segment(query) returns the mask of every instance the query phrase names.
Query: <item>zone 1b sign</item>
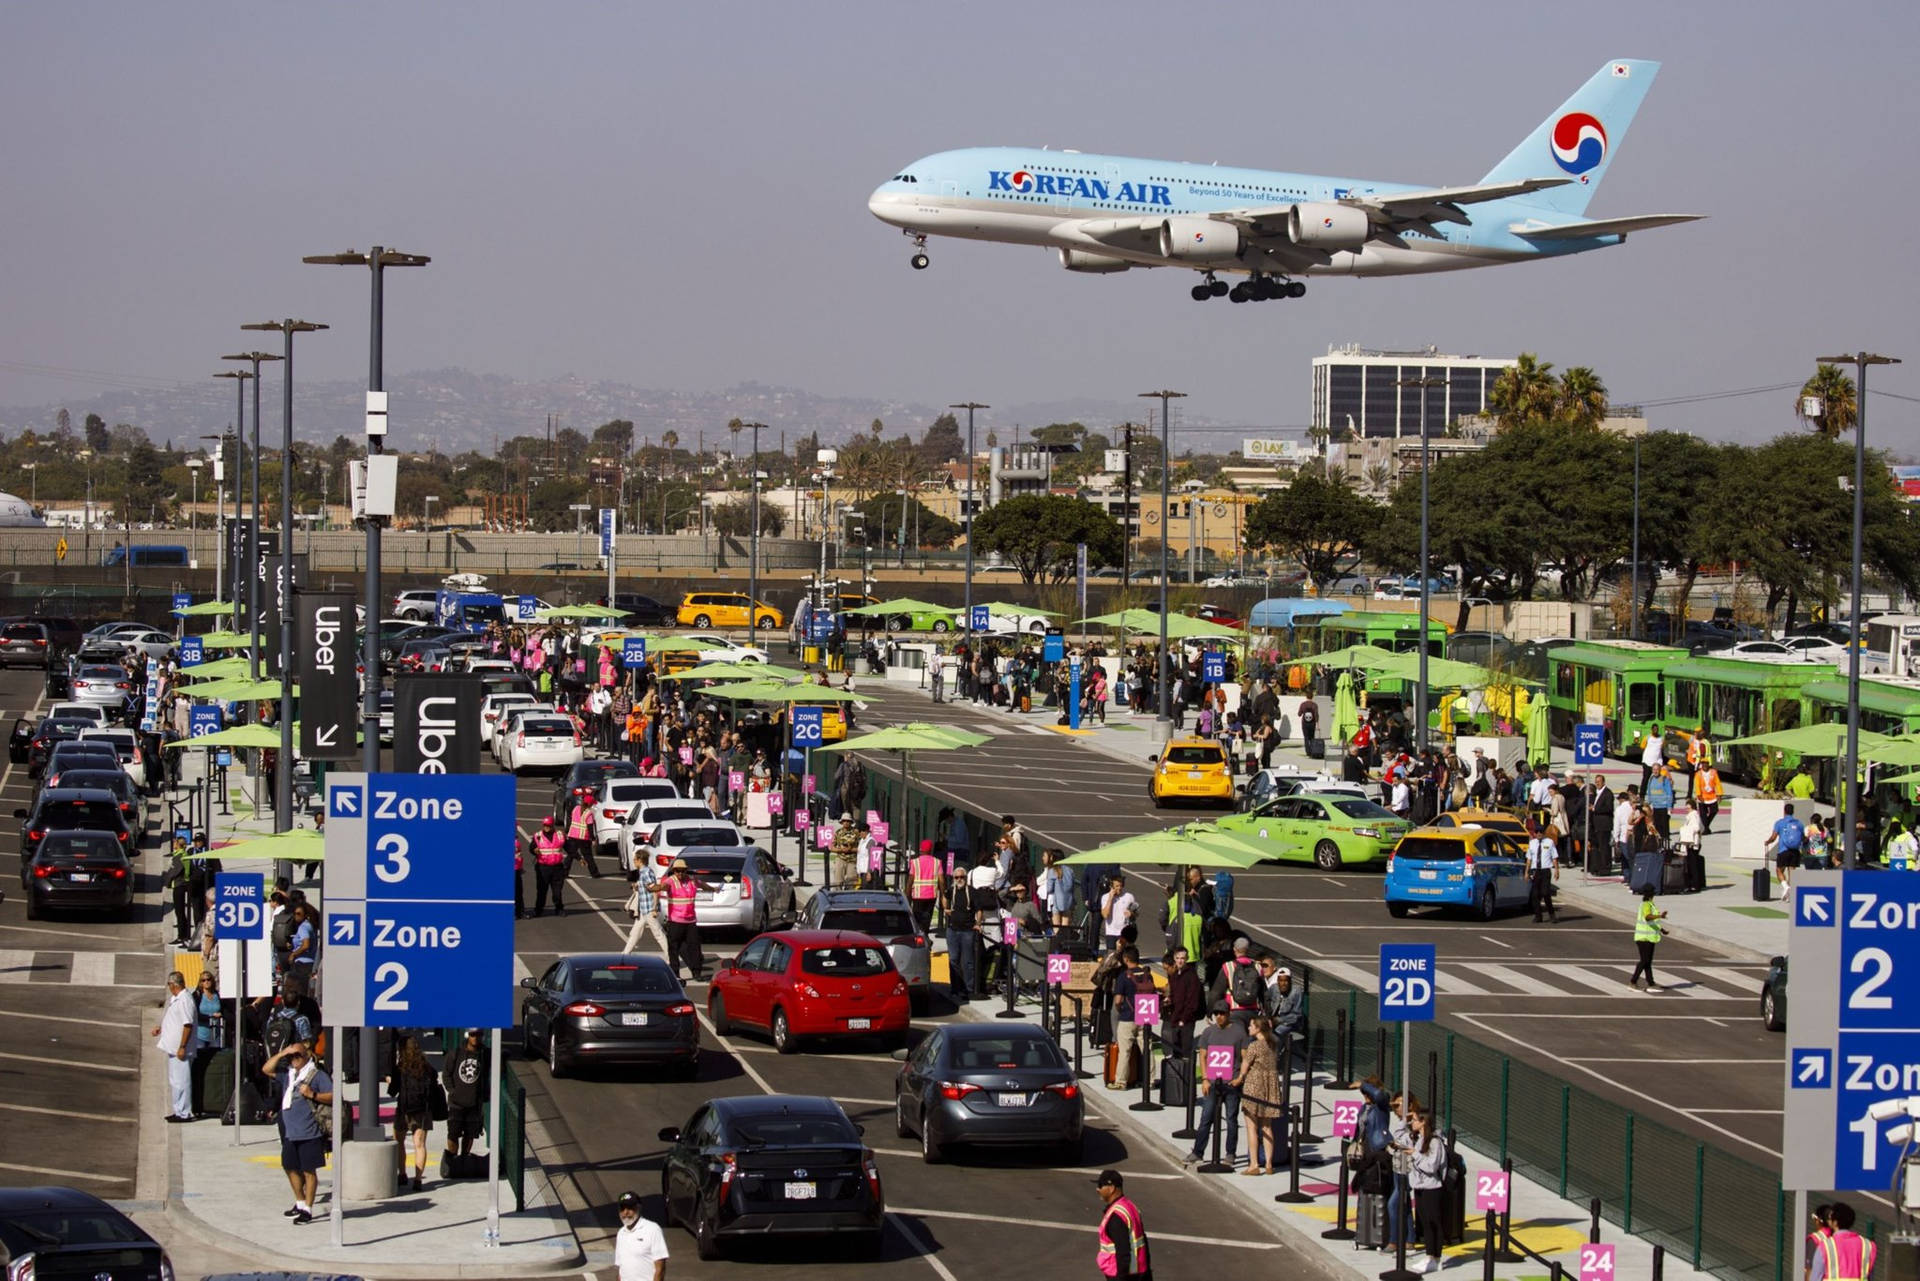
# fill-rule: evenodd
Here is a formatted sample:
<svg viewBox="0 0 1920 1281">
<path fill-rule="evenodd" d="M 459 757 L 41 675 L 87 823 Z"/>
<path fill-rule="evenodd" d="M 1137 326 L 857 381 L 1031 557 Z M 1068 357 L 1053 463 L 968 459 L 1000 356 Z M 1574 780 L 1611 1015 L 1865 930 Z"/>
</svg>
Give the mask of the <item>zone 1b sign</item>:
<svg viewBox="0 0 1920 1281">
<path fill-rule="evenodd" d="M 1433 1021 L 1436 1016 L 1437 948 L 1430 944 L 1382 944 L 1380 948 L 1379 973 L 1380 992 L 1378 1016 L 1381 1022 Z"/>
</svg>

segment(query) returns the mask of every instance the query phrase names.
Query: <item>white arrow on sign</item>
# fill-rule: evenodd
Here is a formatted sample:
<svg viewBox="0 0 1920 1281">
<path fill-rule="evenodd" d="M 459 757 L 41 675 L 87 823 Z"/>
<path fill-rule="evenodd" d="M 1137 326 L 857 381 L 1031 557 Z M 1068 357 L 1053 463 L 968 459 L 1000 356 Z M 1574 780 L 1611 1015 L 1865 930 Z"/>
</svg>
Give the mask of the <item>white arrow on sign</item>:
<svg viewBox="0 0 1920 1281">
<path fill-rule="evenodd" d="M 1827 1061 L 1826 1055 L 1817 1053 L 1800 1056 L 1796 1079 L 1800 1082 L 1819 1084 L 1825 1082 Z"/>
<path fill-rule="evenodd" d="M 360 812 L 359 806 L 360 796 L 359 792 L 351 789 L 343 789 L 334 793 L 334 808 L 337 815 L 343 817 L 358 816 Z"/>
<path fill-rule="evenodd" d="M 331 921 L 331 943 L 339 945 L 351 945 L 357 942 L 359 918 L 355 916 L 343 916 L 334 916 Z"/>
<path fill-rule="evenodd" d="M 1800 898 L 1802 920 L 1812 920 L 1825 921 L 1829 919 L 1828 910 L 1828 901 L 1824 895 L 1808 895 Z"/>
<path fill-rule="evenodd" d="M 329 747 L 335 745 L 339 730 L 339 725 L 331 725 L 323 727 L 317 727 L 314 736 L 316 746 Z"/>
</svg>

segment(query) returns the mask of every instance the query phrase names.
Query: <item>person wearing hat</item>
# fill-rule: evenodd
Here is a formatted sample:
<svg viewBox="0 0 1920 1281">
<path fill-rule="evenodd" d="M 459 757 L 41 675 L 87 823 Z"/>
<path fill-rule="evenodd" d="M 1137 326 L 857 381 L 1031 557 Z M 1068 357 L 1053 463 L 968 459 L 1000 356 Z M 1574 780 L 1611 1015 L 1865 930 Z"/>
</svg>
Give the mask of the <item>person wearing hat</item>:
<svg viewBox="0 0 1920 1281">
<path fill-rule="evenodd" d="M 683 963 L 692 981 L 700 981 L 704 965 L 697 923 L 696 906 L 698 887 L 684 858 L 676 856 L 666 878 L 661 882 L 659 896 L 666 915 L 667 960 L 677 970 Z"/>
<path fill-rule="evenodd" d="M 1027 884 L 1018 882 L 1010 887 L 1011 901 L 1003 910 L 1005 916 L 1010 917 L 1016 922 L 1022 939 L 1038 939 L 1046 936 L 1047 922 L 1038 905 L 1031 901 L 1031 895 Z"/>
<path fill-rule="evenodd" d="M 663 1281 L 669 1254 L 660 1225 L 641 1215 L 641 1197 L 630 1189 L 619 1196 L 617 1206 L 621 1227 L 616 1235 L 614 1257 L 619 1281 Z"/>
<path fill-rule="evenodd" d="M 577 799 L 569 815 L 566 839 L 568 862 L 585 861 L 590 876 L 597 879 L 600 875 L 595 855 L 597 794 L 593 789 L 587 789 Z"/>
<path fill-rule="evenodd" d="M 917 854 L 909 862 L 909 897 L 915 919 L 922 934 L 930 931 L 935 907 L 939 897 L 941 876 L 943 870 L 941 862 L 934 854 L 934 842 L 928 838 L 919 842 Z"/>
<path fill-rule="evenodd" d="M 566 858 L 565 839 L 557 828 L 555 816 L 549 815 L 543 819 L 540 830 L 533 837 L 536 867 L 536 900 L 533 916 L 537 918 L 544 913 L 547 898 L 551 892 L 555 915 L 565 915 L 562 897 Z"/>
<path fill-rule="evenodd" d="M 1151 1281 L 1152 1275 L 1148 1237 L 1139 1208 L 1125 1195 L 1123 1175 L 1115 1169 L 1103 1169 L 1094 1181 L 1105 1208 L 1097 1230 L 1098 1244 L 1096 1263 L 1101 1276 L 1138 1278 L 1142 1281 Z"/>
</svg>

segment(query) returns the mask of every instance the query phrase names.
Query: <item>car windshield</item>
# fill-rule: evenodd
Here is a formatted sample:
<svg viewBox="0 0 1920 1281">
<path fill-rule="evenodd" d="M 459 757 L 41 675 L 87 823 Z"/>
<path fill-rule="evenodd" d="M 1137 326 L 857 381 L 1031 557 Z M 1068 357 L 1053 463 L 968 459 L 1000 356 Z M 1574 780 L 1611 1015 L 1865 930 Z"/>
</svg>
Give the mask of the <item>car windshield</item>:
<svg viewBox="0 0 1920 1281">
<path fill-rule="evenodd" d="M 581 994 L 667 994 L 676 991 L 675 980 L 661 967 L 614 963 L 590 968 L 577 968 L 574 972 L 574 992 Z"/>
<path fill-rule="evenodd" d="M 64 739 L 76 738 L 83 731 L 94 726 L 94 722 L 88 720 L 72 719 L 51 719 L 42 724 L 40 732 L 48 737 Z"/>
<path fill-rule="evenodd" d="M 557 736 L 571 738 L 574 728 L 571 722 L 563 719 L 547 717 L 527 717 L 520 721 L 521 732 L 530 736 Z"/>
<path fill-rule="evenodd" d="M 824 911 L 819 928 L 830 930 L 845 930 L 878 936 L 912 934 L 916 932 L 915 925 L 910 915 L 906 912 L 895 909 L 867 908 L 841 908 Z"/>
<path fill-rule="evenodd" d="M 132 790 L 132 782 L 125 773 L 117 768 L 111 770 L 87 768 L 62 770 L 58 775 L 58 783 L 49 780 L 49 786 L 62 785 L 74 788 L 90 788 L 116 792 Z"/>
<path fill-rule="evenodd" d="M 1438 837 L 1420 836 L 1415 835 L 1403 838 L 1393 850 L 1394 858 L 1424 861 L 1460 861 L 1469 848 L 1466 842 Z"/>
<path fill-rule="evenodd" d="M 737 1142 L 748 1147 L 770 1147 L 804 1145 L 857 1144 L 861 1138 L 849 1122 L 837 1116 L 820 1114 L 804 1115 L 782 1114 L 735 1118 L 732 1126 Z"/>
<path fill-rule="evenodd" d="M 129 1220 L 114 1211 L 78 1208 L 69 1210 L 9 1213 L 7 1220 L 9 1245 L 17 1253 L 43 1245 L 58 1244 L 71 1246 L 144 1245 L 149 1238 Z M 111 1266 L 138 1266 L 143 1260 L 138 1252 L 127 1251 L 123 1260 L 119 1254 L 87 1253 L 89 1270 Z"/>
<path fill-rule="evenodd" d="M 1346 817 L 1369 820 L 1392 819 L 1396 817 L 1392 812 L 1373 802 L 1359 799 L 1330 802 L 1332 807 Z"/>
<path fill-rule="evenodd" d="M 123 826 L 117 803 L 86 800 L 54 800 L 43 805 L 34 825 L 51 829 L 66 829 L 83 828 L 114 831 Z"/>
<path fill-rule="evenodd" d="M 636 772 L 636 768 L 631 762 L 615 760 L 595 760 L 582 763 L 576 767 L 576 778 L 582 780 L 598 780 L 617 775 L 630 776 Z"/>
<path fill-rule="evenodd" d="M 9 624 L 0 633 L 0 639 L 9 640 L 40 640 L 43 635 L 43 629 L 37 624 Z"/>
<path fill-rule="evenodd" d="M 824 977 L 868 977 L 889 971 L 892 967 L 887 953 L 881 948 L 856 945 L 837 945 L 807 949 L 802 955 L 801 968 L 803 972 Z"/>
<path fill-rule="evenodd" d="M 1167 754 L 1167 762 L 1174 765 L 1197 766 L 1207 765 L 1216 766 L 1222 764 L 1223 758 L 1221 750 L 1216 746 L 1169 747 Z"/>
<path fill-rule="evenodd" d="M 49 836 L 42 847 L 42 853 L 49 856 L 65 856 L 72 857 L 116 855 L 120 854 L 120 844 L 112 835 L 96 832 L 72 832 Z"/>
</svg>

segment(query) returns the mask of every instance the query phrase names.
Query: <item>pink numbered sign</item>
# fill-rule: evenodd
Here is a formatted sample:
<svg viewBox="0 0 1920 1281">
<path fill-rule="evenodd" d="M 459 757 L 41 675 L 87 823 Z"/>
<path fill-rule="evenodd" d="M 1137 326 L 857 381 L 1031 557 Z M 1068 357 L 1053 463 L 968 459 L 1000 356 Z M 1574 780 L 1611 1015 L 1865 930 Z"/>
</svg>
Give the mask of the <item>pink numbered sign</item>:
<svg viewBox="0 0 1920 1281">
<path fill-rule="evenodd" d="M 1058 986 L 1063 985 L 1069 980 L 1071 972 L 1071 959 L 1068 954 L 1056 953 L 1048 953 L 1046 960 L 1046 976 L 1048 984 Z"/>
<path fill-rule="evenodd" d="M 784 812 L 784 796 L 777 792 L 767 793 L 767 810 L 770 816 L 781 816 Z"/>
<path fill-rule="evenodd" d="M 869 823 L 870 834 L 876 845 L 883 846 L 888 842 L 890 835 L 889 825 L 883 821 Z"/>
<path fill-rule="evenodd" d="M 797 831 L 805 832 L 813 826 L 810 812 L 803 808 L 794 815 L 794 825 Z"/>
<path fill-rule="evenodd" d="M 825 825 L 814 829 L 816 849 L 823 850 L 831 849 L 833 834 Z"/>
<path fill-rule="evenodd" d="M 1614 1281 L 1615 1271 L 1615 1245 L 1610 1244 L 1587 1244 L 1580 1246 L 1579 1281 Z"/>
<path fill-rule="evenodd" d="M 1507 1212 L 1509 1208 L 1509 1176 L 1503 1169 L 1478 1171 L 1475 1176 L 1475 1211 Z"/>
<path fill-rule="evenodd" d="M 809 774 L 802 777 L 802 792 L 810 795 L 816 792 L 817 786 L 817 782 L 814 776 Z"/>
<path fill-rule="evenodd" d="M 946 853 L 945 868 L 946 875 L 950 878 L 954 876 L 956 868 L 955 854 L 951 849 Z"/>
<path fill-rule="evenodd" d="M 1140 1025 L 1154 1025 L 1160 1023 L 1160 996 L 1154 993 L 1139 993 L 1134 997 L 1134 1022 Z"/>
<path fill-rule="evenodd" d="M 1234 1049 L 1229 1046 L 1207 1046 L 1203 1063 L 1204 1079 L 1209 1080 L 1231 1080 L 1234 1074 Z"/>
<path fill-rule="evenodd" d="M 1362 1106 L 1360 1100 L 1342 1099 L 1335 1099 L 1332 1108 L 1332 1135 L 1337 1138 L 1352 1138 L 1358 1133 L 1358 1121 Z"/>
<path fill-rule="evenodd" d="M 869 809 L 866 813 L 866 817 L 867 825 L 871 828 L 882 821 L 880 814 L 877 810 Z"/>
<path fill-rule="evenodd" d="M 876 844 L 869 847 L 866 858 L 866 871 L 877 875 L 884 874 L 884 852 L 881 846 Z"/>
<path fill-rule="evenodd" d="M 1011 917 L 1003 917 L 1001 923 L 1001 941 L 1008 946 L 1017 946 L 1019 939 L 1019 929 L 1018 922 Z"/>
<path fill-rule="evenodd" d="M 692 765 L 694 762 L 694 753 L 692 747 L 682 745 L 678 751 L 678 758 L 683 765 Z"/>
<path fill-rule="evenodd" d="M 729 771 L 728 778 L 728 784 L 731 791 L 741 791 L 745 789 L 745 774 L 742 770 Z"/>
</svg>

